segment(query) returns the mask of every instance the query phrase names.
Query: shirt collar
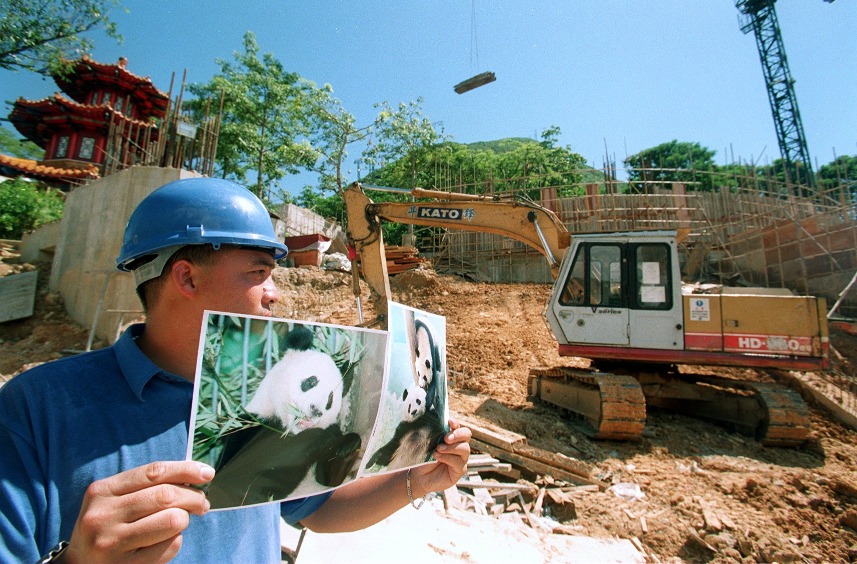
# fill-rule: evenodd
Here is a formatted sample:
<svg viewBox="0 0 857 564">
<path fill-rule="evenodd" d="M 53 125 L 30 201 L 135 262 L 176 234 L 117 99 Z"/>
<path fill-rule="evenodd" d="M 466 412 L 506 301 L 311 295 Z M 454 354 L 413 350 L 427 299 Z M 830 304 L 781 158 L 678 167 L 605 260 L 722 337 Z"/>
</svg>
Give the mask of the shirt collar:
<svg viewBox="0 0 857 564">
<path fill-rule="evenodd" d="M 145 355 L 136 344 L 136 339 L 145 331 L 145 324 L 136 324 L 129 327 L 116 342 L 113 347 L 120 369 L 132 391 L 139 400 L 143 401 L 142 394 L 144 386 L 154 377 L 163 371 Z"/>
</svg>

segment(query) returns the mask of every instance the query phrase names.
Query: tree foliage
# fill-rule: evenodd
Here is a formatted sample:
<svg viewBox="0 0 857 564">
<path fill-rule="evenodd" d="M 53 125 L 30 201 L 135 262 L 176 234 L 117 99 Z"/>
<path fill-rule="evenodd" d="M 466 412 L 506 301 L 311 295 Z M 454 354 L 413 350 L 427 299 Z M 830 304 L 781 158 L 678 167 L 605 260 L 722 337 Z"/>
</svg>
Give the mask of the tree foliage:
<svg viewBox="0 0 857 564">
<path fill-rule="evenodd" d="M 434 146 L 444 139 L 443 135 L 435 130 L 433 124 L 421 111 L 422 99 L 406 104 L 401 102 L 395 109 L 386 102 L 376 105 L 380 110 L 366 148 L 361 158 L 361 162 L 366 164 L 371 169 L 376 169 L 390 163 L 396 163 L 404 173 L 410 176 L 409 181 L 402 183 L 403 187 L 414 188 L 419 185 L 420 175 L 425 169 Z"/>
<path fill-rule="evenodd" d="M 415 154 L 440 138 L 422 112 L 419 101 L 393 108 L 386 102 L 378 104 L 379 112 L 373 122 L 359 126 L 355 119 L 334 96 L 330 85 L 320 86 L 286 70 L 272 54 L 261 55 L 253 32 L 244 35 L 244 53 L 234 53 L 235 63 L 218 60 L 222 71 L 208 83 L 191 85 L 189 90 L 197 97 L 185 104 L 199 118 L 211 104 L 218 104 L 223 96 L 223 111 L 216 158 L 216 171 L 222 176 L 246 185 L 254 175 L 256 194 L 268 201 L 290 199 L 286 193 L 273 191 L 280 180 L 289 175 L 305 171 L 318 173 L 320 177 L 317 188 L 320 193 L 342 190 L 350 175 L 346 161 L 350 146 L 363 142 L 363 151 L 355 162 L 361 166 L 372 166 L 377 162 Z M 300 196 L 305 200 L 311 195 L 306 192 Z"/>
<path fill-rule="evenodd" d="M 381 150 L 364 152 L 364 163 L 380 166 L 361 179 L 364 184 L 401 188 L 445 188 L 452 185 L 463 186 L 468 193 L 485 193 L 489 191 L 514 191 L 523 196 L 538 200 L 541 188 L 552 186 L 559 188 L 562 196 L 572 195 L 564 187 L 582 178 L 584 158 L 569 149 L 557 146 L 558 128 L 550 128 L 543 133 L 541 141 L 519 138 L 474 143 L 467 145 L 441 139 L 439 143 L 429 144 L 431 133 L 426 131 L 431 124 L 414 115 L 415 104 L 399 105 L 400 115 L 389 119 L 400 126 L 398 130 L 409 134 L 398 137 L 382 127 L 375 132 L 384 132 L 384 138 L 400 141 L 397 147 L 388 146 Z M 307 187 L 296 200 L 296 204 L 312 209 L 324 216 L 342 220 L 344 215 L 341 199 L 335 196 L 324 196 L 320 190 Z M 409 227 L 405 225 L 385 223 L 383 227 L 386 242 L 400 245 L 402 235 Z M 371 197 L 375 202 L 406 201 L 410 198 L 406 193 L 372 192 Z M 379 119 L 384 119 L 383 108 L 393 109 L 381 104 L 382 114 Z M 408 128 L 418 123 L 416 130 Z"/>
<path fill-rule="evenodd" d="M 0 69 L 13 70 L 26 70 L 44 74 L 63 72 L 65 62 L 78 58 L 92 49 L 93 44 L 84 34 L 101 28 L 111 37 L 122 42 L 115 23 L 109 19 L 109 11 L 119 5 L 119 0 L 4 0 L 4 9 L 0 10 Z"/>
<path fill-rule="evenodd" d="M 307 141 L 312 126 L 311 99 L 318 94 L 316 85 L 287 70 L 271 53 L 260 55 L 260 49 L 252 32 L 247 32 L 244 37 L 244 53 L 234 53 L 234 63 L 219 58 L 220 73 L 205 84 L 192 84 L 189 89 L 197 98 L 186 103 L 187 107 L 200 117 L 210 102 L 216 107 L 223 95 L 223 113 L 217 148 L 216 164 L 219 175 L 247 185 L 252 177 L 257 195 L 270 201 L 272 187 L 282 178 L 313 166 L 319 155 Z"/>
<path fill-rule="evenodd" d="M 33 160 L 41 160 L 44 155 L 44 150 L 31 141 L 24 139 L 19 139 L 12 130 L 5 127 L 0 126 L 0 153 Z"/>
<path fill-rule="evenodd" d="M 629 182 L 633 189 L 643 193 L 647 192 L 648 182 L 686 182 L 688 191 L 709 191 L 713 189 L 711 174 L 697 174 L 697 172 L 712 172 L 715 168 L 714 159 L 715 151 L 702 146 L 696 142 L 681 142 L 673 140 L 629 156 L 624 160 Z"/>
<path fill-rule="evenodd" d="M 837 157 L 834 161 L 820 167 L 817 174 L 819 181 L 826 187 L 830 188 L 838 186 L 857 182 L 857 156 L 842 155 Z"/>
<path fill-rule="evenodd" d="M 390 161 L 408 163 L 413 176 L 421 164 L 420 159 L 442 136 L 422 112 L 421 99 L 408 103 L 400 103 L 395 109 L 387 101 L 374 105 L 380 111 L 371 122 L 359 127 L 354 117 L 343 108 L 340 102 L 331 95 L 326 98 L 316 97 L 316 114 L 319 118 L 319 124 L 312 139 L 312 144 L 319 152 L 320 158 L 313 169 L 320 174 L 319 190 L 323 193 L 329 190 L 341 192 L 348 182 L 351 172 L 345 169 L 349 146 L 362 143 L 361 153 L 354 162 L 360 167 L 373 169 Z"/>
<path fill-rule="evenodd" d="M 24 233 L 51 221 L 61 218 L 64 205 L 64 199 L 60 191 L 43 188 L 35 183 L 19 179 L 14 179 L 0 183 L 0 238 L 7 239 L 20 239 Z"/>
<path fill-rule="evenodd" d="M 847 192 L 850 196 L 852 205 L 857 204 L 857 156 L 842 155 L 837 157 L 832 162 L 820 167 L 817 174 L 817 182 L 821 191 L 826 191 L 841 186 L 847 186 Z"/>
<path fill-rule="evenodd" d="M 572 195 L 567 187 L 581 180 L 586 159 L 566 147 L 557 146 L 557 141 L 560 131 L 558 127 L 550 127 L 543 132 L 540 141 L 522 138 L 510 138 L 489 142 L 479 142 L 467 145 L 446 141 L 421 149 L 418 162 L 408 158 L 392 161 L 367 176 L 367 182 L 400 187 L 442 188 L 453 185 L 466 187 L 467 192 L 476 193 L 512 191 L 537 200 L 543 187 L 557 187 L 562 197 Z M 417 162 L 418 166 L 414 167 L 411 162 Z"/>
</svg>

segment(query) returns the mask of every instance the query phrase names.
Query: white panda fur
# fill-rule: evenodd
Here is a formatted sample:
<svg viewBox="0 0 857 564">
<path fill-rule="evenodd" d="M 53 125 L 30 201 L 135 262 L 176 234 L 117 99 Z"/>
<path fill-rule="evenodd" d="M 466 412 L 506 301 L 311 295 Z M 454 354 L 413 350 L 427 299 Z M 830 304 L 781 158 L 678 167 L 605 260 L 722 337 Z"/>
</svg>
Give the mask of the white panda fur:
<svg viewBox="0 0 857 564">
<path fill-rule="evenodd" d="M 433 380 L 436 367 L 434 366 L 433 341 L 426 325 L 422 323 L 417 323 L 415 330 L 415 351 L 416 353 L 414 362 L 417 386 L 427 389 Z"/>
<path fill-rule="evenodd" d="M 414 385 L 404 390 L 401 398 L 403 405 L 403 421 L 412 421 L 422 415 L 426 410 L 426 400 L 427 394 L 424 388 Z"/>
<path fill-rule="evenodd" d="M 278 363 L 274 365 L 262 381 L 252 399 L 246 406 L 246 410 L 266 420 L 276 419 L 282 426 L 284 432 L 295 433 L 311 428 L 325 428 L 337 422 L 342 406 L 342 392 L 343 382 L 341 372 L 329 355 L 315 350 L 289 350 Z"/>
<path fill-rule="evenodd" d="M 447 430 L 436 410 L 431 410 L 410 421 L 403 421 L 398 425 L 392 438 L 372 454 L 368 462 L 369 467 L 376 465 L 382 466 L 389 470 L 404 468 L 427 461 L 426 457 L 442 440 Z"/>
<path fill-rule="evenodd" d="M 209 483 L 207 493 L 213 507 L 224 507 L 246 505 L 319 491 L 319 487 L 327 488 L 340 485 L 357 462 L 362 441 L 359 434 L 341 430 L 340 413 L 343 409 L 344 378 L 330 355 L 311 349 L 313 334 L 306 327 L 298 325 L 289 333 L 284 342 L 286 352 L 262 380 L 245 409 L 267 424 L 254 426 L 225 435 L 223 452 L 214 479 Z"/>
<path fill-rule="evenodd" d="M 441 384 L 439 380 L 442 371 L 440 353 L 435 343 L 434 338 L 428 326 L 424 321 L 417 319 L 414 323 L 415 382 L 426 391 L 426 410 L 435 409 L 435 401 L 438 388 Z"/>
</svg>

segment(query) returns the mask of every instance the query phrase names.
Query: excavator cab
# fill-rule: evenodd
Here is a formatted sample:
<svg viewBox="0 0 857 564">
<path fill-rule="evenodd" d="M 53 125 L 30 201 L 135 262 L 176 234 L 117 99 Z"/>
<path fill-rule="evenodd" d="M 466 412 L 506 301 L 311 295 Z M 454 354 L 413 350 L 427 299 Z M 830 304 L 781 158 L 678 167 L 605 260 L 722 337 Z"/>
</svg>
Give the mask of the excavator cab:
<svg viewBox="0 0 857 564">
<path fill-rule="evenodd" d="M 674 231 L 597 234 L 575 236 L 554 286 L 545 314 L 553 333 L 562 345 L 600 347 L 603 355 L 627 358 L 628 349 L 680 349 L 683 345 L 683 320 L 680 275 Z"/>
</svg>

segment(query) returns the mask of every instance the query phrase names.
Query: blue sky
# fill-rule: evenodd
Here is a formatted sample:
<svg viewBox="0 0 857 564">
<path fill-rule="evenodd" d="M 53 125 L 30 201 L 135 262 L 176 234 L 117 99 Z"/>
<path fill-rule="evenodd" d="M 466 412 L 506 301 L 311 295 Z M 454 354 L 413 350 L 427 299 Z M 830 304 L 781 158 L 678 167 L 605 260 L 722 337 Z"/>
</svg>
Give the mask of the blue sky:
<svg viewBox="0 0 857 564">
<path fill-rule="evenodd" d="M 125 39 L 123 45 L 96 33 L 93 58 L 104 63 L 127 57 L 130 71 L 151 78 L 157 87 L 168 90 L 173 72 L 178 85 L 186 68 L 188 82 L 207 82 L 218 69 L 215 58 L 230 59 L 241 48 L 244 31 L 255 31 L 261 51 L 273 53 L 288 69 L 320 84 L 329 83 L 344 106 L 364 125 L 374 117 L 376 101 L 407 102 L 423 97 L 423 112 L 456 141 L 465 143 L 511 137 L 536 137 L 550 125 L 561 127 L 560 143 L 583 155 L 590 164 L 601 169 L 606 151 L 620 164 L 626 156 L 670 140 L 698 142 L 715 151 L 718 164 L 740 159 L 765 164 L 780 156 L 754 37 L 741 33 L 734 0 L 658 0 L 653 2 L 553 0 L 525 2 L 475 0 L 475 19 L 472 1 L 292 1 L 222 0 L 205 4 L 186 0 L 124 0 L 128 13 L 118 10 L 111 13 Z M 779 0 L 776 6 L 809 149 L 815 163 L 826 164 L 839 154 L 857 155 L 857 41 L 857 1 Z M 57 90 L 53 80 L 0 70 L 0 100 L 46 97 Z M 487 69 L 496 73 L 498 81 L 459 96 L 453 90 L 454 84 Z M 306 180 L 296 178 L 282 182 L 290 190 L 299 190 Z"/>
</svg>

